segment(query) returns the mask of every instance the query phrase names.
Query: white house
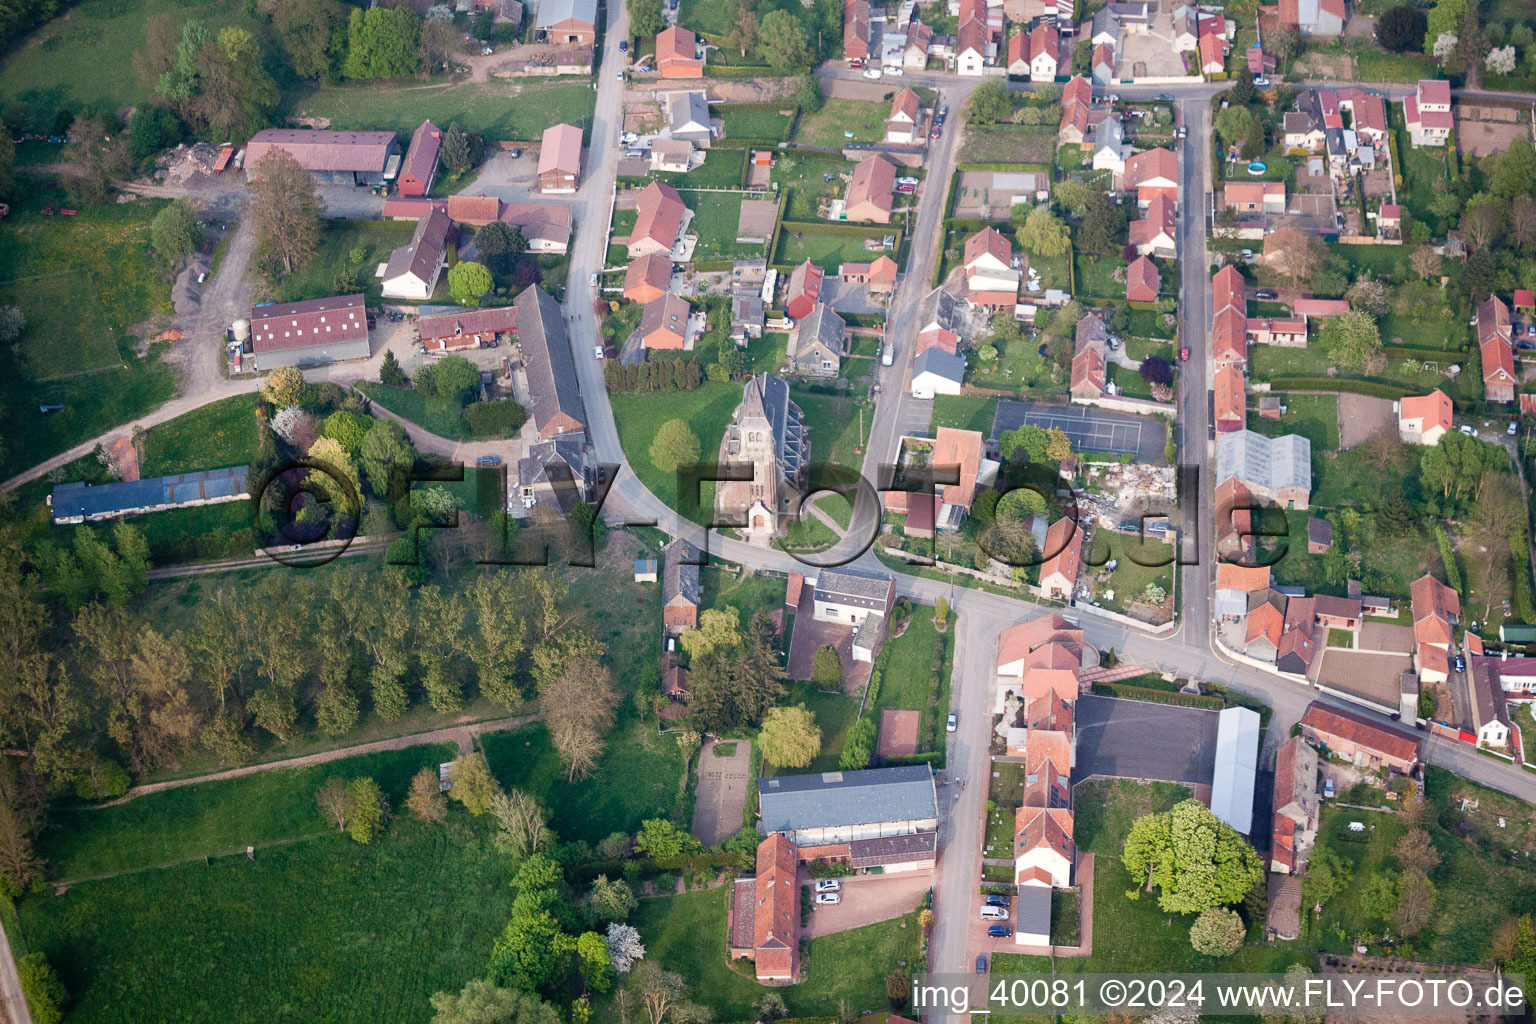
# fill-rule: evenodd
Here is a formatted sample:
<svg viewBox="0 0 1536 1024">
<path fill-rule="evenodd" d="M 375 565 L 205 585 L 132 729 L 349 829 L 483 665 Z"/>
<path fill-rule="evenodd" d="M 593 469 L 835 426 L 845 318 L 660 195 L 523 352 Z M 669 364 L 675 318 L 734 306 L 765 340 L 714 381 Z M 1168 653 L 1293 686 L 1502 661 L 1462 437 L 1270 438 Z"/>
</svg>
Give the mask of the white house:
<svg viewBox="0 0 1536 1024">
<path fill-rule="evenodd" d="M 872 615 L 886 615 L 894 603 L 894 578 L 888 573 L 845 567 L 822 570 L 814 582 L 813 616 L 816 621 L 860 625 Z"/>
<path fill-rule="evenodd" d="M 420 218 L 409 244 L 393 250 L 389 260 L 378 276 L 383 278 L 382 293 L 384 297 L 425 301 L 431 297 L 445 265 L 447 240 L 452 224 L 444 210 L 434 208 L 425 216 Z"/>
<path fill-rule="evenodd" d="M 1048 886 L 1052 888 L 1068 888 L 1071 884 L 1071 869 L 1075 851 L 1071 810 L 1059 807 L 1026 807 L 1017 809 L 1015 826 L 1015 882 L 1020 886 Z M 1048 762 L 1042 768 L 1049 770 L 1052 765 Z"/>
<path fill-rule="evenodd" d="M 931 399 L 938 395 L 959 395 L 962 389 L 965 367 L 965 358 L 939 347 L 932 347 L 918 354 L 914 362 L 911 389 L 913 397 L 921 399 Z"/>
<path fill-rule="evenodd" d="M 1123 140 L 1123 129 L 1120 119 L 1112 116 L 1101 120 L 1093 131 L 1093 169 L 1098 170 L 1108 169 L 1118 176 L 1125 172 L 1127 148 Z"/>
</svg>

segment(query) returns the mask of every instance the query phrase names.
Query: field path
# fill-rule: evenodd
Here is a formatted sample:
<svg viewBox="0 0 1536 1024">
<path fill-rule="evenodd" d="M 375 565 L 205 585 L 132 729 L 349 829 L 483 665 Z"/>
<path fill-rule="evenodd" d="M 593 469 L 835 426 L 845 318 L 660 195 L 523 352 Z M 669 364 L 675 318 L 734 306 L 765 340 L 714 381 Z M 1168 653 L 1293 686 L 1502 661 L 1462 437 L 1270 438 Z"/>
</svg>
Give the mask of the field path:
<svg viewBox="0 0 1536 1024">
<path fill-rule="evenodd" d="M 33 1024 L 21 987 L 13 953 L 4 929 L 0 927 L 0 1002 L 7 1024 Z"/>
<path fill-rule="evenodd" d="M 452 741 L 457 745 L 461 753 L 473 752 L 473 737 L 485 733 L 514 729 L 543 719 L 542 713 L 496 719 L 369 742 L 357 745 L 222 771 L 211 774 L 132 787 L 123 797 L 92 806 L 99 808 L 117 805 L 147 794 L 196 784 L 242 777 L 266 771 L 309 766 L 373 752 L 404 749 L 412 746 Z"/>
</svg>

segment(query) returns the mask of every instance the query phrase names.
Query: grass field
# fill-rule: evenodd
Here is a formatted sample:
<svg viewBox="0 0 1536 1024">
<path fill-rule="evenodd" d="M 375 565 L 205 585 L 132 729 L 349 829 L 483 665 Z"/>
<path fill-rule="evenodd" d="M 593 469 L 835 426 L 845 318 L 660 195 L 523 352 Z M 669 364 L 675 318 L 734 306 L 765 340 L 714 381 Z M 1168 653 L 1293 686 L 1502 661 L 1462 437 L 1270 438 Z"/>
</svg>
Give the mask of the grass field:
<svg viewBox="0 0 1536 1024">
<path fill-rule="evenodd" d="M 855 165 L 838 155 L 830 154 L 814 156 L 796 155 L 779 155 L 769 176 L 772 182 L 791 191 L 782 219 L 794 221 L 813 221 L 817 219 L 818 199 L 840 197 L 847 189 L 842 176 L 851 173 Z M 825 180 L 827 175 L 831 175 L 832 181 Z"/>
<path fill-rule="evenodd" d="M 532 726 L 518 731 L 485 734 L 480 741 L 491 767 L 504 786 L 526 790 L 538 796 L 551 813 L 551 827 L 566 841 L 581 839 L 594 844 L 615 831 L 635 832 L 645 818 L 665 816 L 679 794 L 684 765 L 675 742 L 636 719 L 630 719 L 608 735 L 606 752 L 592 775 L 575 783 L 567 781 L 564 767 L 543 726 Z"/>
<path fill-rule="evenodd" d="M 935 430 L 942 426 L 960 429 L 977 430 L 990 437 L 998 399 L 994 397 L 970 396 L 941 396 L 934 399 L 934 412 L 931 428 Z"/>
<path fill-rule="evenodd" d="M 770 109 L 761 109 L 757 105 L 723 104 L 712 108 L 723 120 L 725 137 L 729 139 L 751 139 L 777 142 L 786 139 L 794 114 Z"/>
<path fill-rule="evenodd" d="M 142 437 L 141 476 L 147 477 L 244 464 L 255 457 L 258 441 L 255 417 L 257 395 L 236 396 L 213 403 L 151 428 Z"/>
<path fill-rule="evenodd" d="M 389 411 L 440 436 L 462 441 L 470 438 L 471 432 L 461 408 L 451 402 L 439 399 L 430 399 L 411 387 L 396 388 L 373 382 L 365 382 L 360 387 L 368 397 Z"/>
<path fill-rule="evenodd" d="M 60 806 L 52 814 L 53 825 L 40 845 L 51 878 L 68 879 L 131 871 L 242 849 L 247 845 L 317 835 L 331 828 L 321 817 L 313 795 L 326 778 L 373 776 L 396 805 L 403 799 L 411 776 L 422 767 L 453 759 L 452 745 L 429 745 L 365 755 L 303 768 L 267 771 L 229 780 L 168 789 L 105 808 Z"/>
<path fill-rule="evenodd" d="M 72 996 L 69 1020 L 99 1024 L 150 1020 L 179 1024 L 212 1020 L 256 1024 L 278 1021 L 428 1021 L 431 1011 L 426 999 L 433 991 L 458 988 L 484 971 L 486 957 L 510 910 L 509 868 L 492 850 L 487 827 L 455 808 L 445 825 L 425 825 L 407 816 L 394 820 L 386 836 L 366 847 L 334 833 L 257 853 L 254 864 L 240 855 L 73 886 L 64 894 L 30 896 L 18 905 L 22 948 L 44 953 L 58 969 Z"/>
<path fill-rule="evenodd" d="M 407 136 L 426 118 L 443 127 L 457 121 L 464 129 L 495 139 L 531 141 L 537 139 L 546 128 L 558 123 L 570 123 L 582 127 L 591 114 L 594 93 L 589 82 L 584 79 L 519 84 L 454 82 L 380 84 L 376 83 L 321 87 L 293 102 L 295 115 L 328 118 L 333 128 L 351 130 L 393 130 Z"/>
<path fill-rule="evenodd" d="M 958 164 L 983 163 L 1034 164 L 1048 165 L 1054 162 L 1056 149 L 1056 132 L 1048 128 L 1007 124 L 967 125 L 963 146 L 957 158 Z"/>
<path fill-rule="evenodd" d="M 1338 404 L 1337 396 L 1329 394 L 1291 394 L 1281 393 L 1278 397 L 1287 410 L 1280 421 L 1260 419 L 1256 414 L 1256 408 L 1249 418 L 1249 429 L 1269 437 L 1276 437 L 1286 434 L 1297 434 L 1307 437 L 1314 453 L 1336 450 L 1340 444 Z"/>
<path fill-rule="evenodd" d="M 1089 563 L 1103 566 L 1111 559 L 1117 560 L 1118 565 L 1107 581 L 1094 587 L 1094 599 L 1112 611 L 1123 611 L 1127 604 L 1139 598 L 1149 584 L 1155 584 L 1170 594 L 1173 588 L 1174 554 L 1172 545 L 1148 538 L 1133 541 L 1125 536 L 1104 531 L 1097 534 Z M 1104 543 L 1105 537 L 1113 537 L 1113 544 Z M 1149 565 L 1138 564 L 1137 559 L 1144 563 L 1154 563 Z"/>
<path fill-rule="evenodd" d="M 821 110 L 813 114 L 803 114 L 795 133 L 795 143 L 802 145 L 837 149 L 853 142 L 883 142 L 885 120 L 890 110 L 890 104 L 829 97 Z M 844 132 L 853 132 L 852 138 L 847 137 Z"/>
<path fill-rule="evenodd" d="M 894 233 L 890 228 L 870 229 L 866 235 L 803 234 L 787 229 L 780 232 L 778 243 L 772 259 L 773 263 L 797 265 L 808 259 L 830 273 L 834 273 L 842 263 L 869 263 L 883 252 L 867 250 L 863 246 L 867 238 L 879 240 Z M 894 252 L 884 251 L 885 255 L 894 257 Z"/>
<path fill-rule="evenodd" d="M 373 222 L 365 229 L 339 223 L 326 223 L 314 256 L 303 268 L 276 281 L 272 287 L 272 300 L 279 302 L 301 301 L 341 293 L 362 292 L 368 304 L 376 305 L 382 301 L 382 279 L 374 276 L 377 264 L 388 261 L 392 250 L 409 243 L 415 228 L 414 222 Z M 446 293 L 446 270 L 440 277 L 438 292 Z M 361 259 L 353 260 L 353 253 L 360 253 Z"/>
<path fill-rule="evenodd" d="M 752 1020 L 752 1005 L 763 991 L 750 972 L 751 964 L 733 967 L 722 958 L 726 940 L 726 905 L 729 889 L 715 889 L 643 901 L 633 920 L 639 928 L 649 960 L 682 974 L 692 989 L 692 999 L 714 1008 L 721 1019 Z M 839 999 L 847 998 L 855 1009 L 888 1006 L 883 978 L 901 962 L 911 965 L 918 959 L 919 933 L 912 914 L 897 919 L 811 940 L 805 982 L 779 990 L 793 1015 L 819 1017 L 836 1012 Z"/>
<path fill-rule="evenodd" d="M 32 131 L 52 132 L 52 110 L 61 105 L 105 103 L 110 110 L 137 104 L 148 94 L 133 66 L 131 56 L 144 45 L 146 24 L 155 16 L 167 14 L 179 21 L 194 17 L 202 20 L 213 34 L 231 23 L 255 28 L 255 23 L 235 0 L 210 0 L 201 4 L 190 0 L 147 0 L 130 4 L 117 0 L 86 0 L 70 7 L 67 14 L 46 23 L 6 53 L 0 72 L 0 100 L 26 100 L 35 118 L 47 118 L 49 122 L 28 126 Z"/>
<path fill-rule="evenodd" d="M 792 387 L 792 398 L 801 407 L 809 433 L 813 463 L 824 463 L 843 466 L 856 471 L 863 465 L 862 448 L 872 426 L 873 409 L 852 398 L 810 393 L 800 388 Z M 860 436 L 861 408 L 863 432 Z"/>
<path fill-rule="evenodd" d="M 887 647 L 881 658 L 883 670 L 877 708 L 915 710 L 922 713 L 922 722 L 918 732 L 919 752 L 944 749 L 943 722 L 949 711 L 950 674 L 953 661 L 954 618 L 952 614 L 947 635 L 940 635 L 933 625 L 933 607 L 915 605 L 910 623 L 902 636 L 886 640 Z M 942 643 L 943 657 L 936 682 L 933 661 Z"/>
<path fill-rule="evenodd" d="M 699 237 L 694 254 L 694 260 L 724 260 L 762 258 L 765 254 L 765 246 L 761 244 L 743 244 L 736 241 L 743 194 L 679 190 L 685 204 L 695 212 L 688 229 Z"/>
<path fill-rule="evenodd" d="M 170 309 L 169 280 L 153 268 L 148 250 L 148 225 L 164 202 L 146 199 L 88 210 L 75 217 L 45 217 L 33 211 L 52 194 L 50 188 L 39 188 L 14 205 L 0 240 L 0 282 L 13 282 L 4 292 L 27 307 L 28 321 L 20 347 L 0 354 L 0 435 L 7 440 L 0 454 L 0 479 L 148 411 L 175 394 L 175 377 L 159 360 L 160 345 L 146 357 L 138 357 L 128 329 Z M 29 384 L 30 364 L 57 370 L 67 365 L 52 355 L 38 355 L 51 347 L 70 360 L 76 355 L 62 341 L 82 345 L 93 366 L 109 347 L 121 368 Z M 45 303 L 21 295 L 38 275 L 66 275 L 89 284 L 77 293 L 47 288 L 52 301 Z M 103 337 L 84 339 L 77 334 L 82 317 Z M 62 404 L 63 410 L 43 415 L 39 404 Z"/>
<path fill-rule="evenodd" d="M 682 418 L 700 442 L 701 457 L 711 460 L 718 451 L 718 446 L 742 393 L 741 386 L 733 383 L 705 382 L 695 391 L 686 394 L 668 393 L 663 395 L 613 394 L 610 398 L 628 463 L 646 486 L 672 508 L 680 508 L 676 475 L 661 472 L 650 458 L 650 447 L 661 425 L 671 419 Z M 698 515 L 695 521 L 703 522 L 712 515 L 713 485 L 705 483 L 698 501 Z"/>
<path fill-rule="evenodd" d="M 90 273 L 84 269 L 28 279 L 0 290 L 0 303 L 17 306 L 24 314 L 28 326 L 22 342 L 22 355 L 28 378 L 37 383 L 86 376 L 101 371 L 122 368 L 123 362 Z M 69 311 L 71 315 L 60 317 L 62 311 Z"/>
</svg>

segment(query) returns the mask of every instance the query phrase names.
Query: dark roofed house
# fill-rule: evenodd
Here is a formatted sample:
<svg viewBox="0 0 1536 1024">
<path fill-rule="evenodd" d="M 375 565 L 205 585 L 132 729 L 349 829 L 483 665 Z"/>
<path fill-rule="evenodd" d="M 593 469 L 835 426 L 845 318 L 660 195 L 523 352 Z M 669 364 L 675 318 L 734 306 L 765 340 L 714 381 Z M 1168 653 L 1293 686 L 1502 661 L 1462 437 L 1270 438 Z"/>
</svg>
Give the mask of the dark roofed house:
<svg viewBox="0 0 1536 1024">
<path fill-rule="evenodd" d="M 445 265 L 447 245 L 453 228 L 451 220 L 445 211 L 434 208 L 418 221 L 410 243 L 393 250 L 383 275 L 382 295 L 386 297 L 424 301 L 431 297 Z"/>
<path fill-rule="evenodd" d="M 1354 629 L 1360 625 L 1363 615 L 1362 603 L 1357 599 L 1350 599 L 1327 595 L 1318 595 L 1315 599 L 1315 614 L 1317 624 L 1329 628 Z"/>
<path fill-rule="evenodd" d="M 319 182 L 337 184 L 378 185 L 392 176 L 399 163 L 399 149 L 394 132 L 359 132 L 310 129 L 265 129 L 252 137 L 246 148 L 245 169 L 250 180 L 259 180 L 260 162 L 274 150 L 286 151 Z"/>
<path fill-rule="evenodd" d="M 1307 522 L 1308 544 L 1308 550 L 1310 554 L 1321 554 L 1330 550 L 1333 544 L 1333 525 L 1330 521 L 1317 517 L 1310 517 Z"/>
<path fill-rule="evenodd" d="M 592 503 L 602 476 L 594 450 L 583 433 L 565 433 L 529 446 L 524 457 L 518 463 L 518 485 L 521 508 L 528 511 L 540 503 L 567 516 L 579 502 Z"/>
<path fill-rule="evenodd" d="M 367 358 L 370 354 L 365 300 L 362 294 L 350 295 L 254 307 L 250 314 L 252 346 L 258 371 L 265 371 L 277 366 L 302 366 L 356 358 Z"/>
<path fill-rule="evenodd" d="M 872 613 L 887 614 L 894 603 L 894 578 L 888 573 L 844 566 L 834 569 L 823 569 L 816 580 L 814 617 L 820 621 L 848 622 L 862 619 Z"/>
<path fill-rule="evenodd" d="M 559 434 L 584 430 L 585 416 L 576 370 L 559 304 L 554 298 L 537 286 L 529 286 L 513 302 L 518 311 L 517 329 L 534 421 L 541 440 L 547 440 Z"/>
<path fill-rule="evenodd" d="M 678 633 L 697 626 L 701 592 L 698 549 L 685 540 L 677 539 L 664 549 L 662 585 L 664 627 L 670 633 Z"/>
<path fill-rule="evenodd" d="M 400 195 L 410 197 L 425 196 L 430 193 L 438 163 L 443 132 L 429 120 L 422 123 L 413 134 L 397 183 Z"/>
<path fill-rule="evenodd" d="M 816 846 L 936 831 L 938 816 L 937 796 L 931 767 L 927 765 L 763 778 L 758 781 L 760 822 L 763 832 L 784 833 L 799 846 Z"/>
</svg>

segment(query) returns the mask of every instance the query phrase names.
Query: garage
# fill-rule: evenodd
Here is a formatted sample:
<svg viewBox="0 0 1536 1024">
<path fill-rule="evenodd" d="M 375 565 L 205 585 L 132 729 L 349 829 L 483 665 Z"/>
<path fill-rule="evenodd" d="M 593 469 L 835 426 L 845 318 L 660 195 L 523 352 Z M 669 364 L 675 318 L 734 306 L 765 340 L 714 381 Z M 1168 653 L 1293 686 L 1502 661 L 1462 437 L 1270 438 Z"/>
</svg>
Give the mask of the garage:
<svg viewBox="0 0 1536 1024">
<path fill-rule="evenodd" d="M 1212 752 L 1217 744 L 1219 712 L 1084 695 L 1076 705 L 1077 753 L 1072 779 L 1075 785 L 1095 775 L 1210 785 L 1213 778 Z"/>
</svg>

